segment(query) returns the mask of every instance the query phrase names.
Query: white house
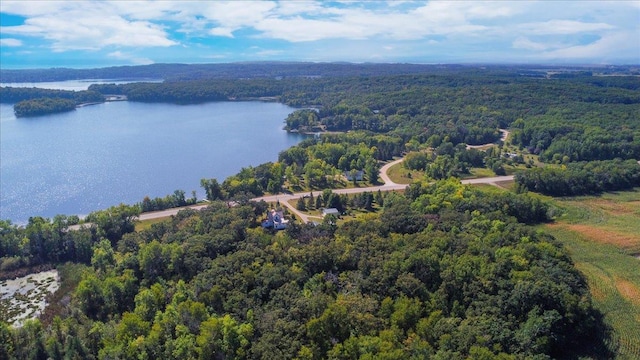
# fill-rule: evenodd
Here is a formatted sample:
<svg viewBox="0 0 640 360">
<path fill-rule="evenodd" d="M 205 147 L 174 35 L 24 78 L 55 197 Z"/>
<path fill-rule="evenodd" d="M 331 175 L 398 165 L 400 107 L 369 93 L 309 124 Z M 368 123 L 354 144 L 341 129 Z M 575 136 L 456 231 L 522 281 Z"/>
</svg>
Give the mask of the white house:
<svg viewBox="0 0 640 360">
<path fill-rule="evenodd" d="M 262 228 L 272 228 L 278 230 L 286 229 L 288 225 L 289 221 L 285 219 L 282 211 L 277 211 L 273 209 L 267 212 L 267 218 L 262 223 Z"/>
</svg>

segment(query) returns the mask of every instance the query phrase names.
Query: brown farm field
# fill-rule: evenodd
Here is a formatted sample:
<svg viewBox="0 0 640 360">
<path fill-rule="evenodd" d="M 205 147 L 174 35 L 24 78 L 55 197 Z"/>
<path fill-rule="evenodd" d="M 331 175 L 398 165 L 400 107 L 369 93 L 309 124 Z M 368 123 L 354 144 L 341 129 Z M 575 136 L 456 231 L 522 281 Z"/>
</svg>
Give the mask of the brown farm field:
<svg viewBox="0 0 640 360">
<path fill-rule="evenodd" d="M 565 211 L 554 224 L 545 225 L 544 230 L 552 234 L 567 247 L 576 266 L 585 276 L 590 288 L 595 306 L 603 313 L 606 322 L 611 328 L 612 339 L 609 345 L 617 354 L 617 359 L 640 359 L 640 188 L 634 191 L 607 193 L 597 196 L 555 199 L 554 203 Z"/>
</svg>

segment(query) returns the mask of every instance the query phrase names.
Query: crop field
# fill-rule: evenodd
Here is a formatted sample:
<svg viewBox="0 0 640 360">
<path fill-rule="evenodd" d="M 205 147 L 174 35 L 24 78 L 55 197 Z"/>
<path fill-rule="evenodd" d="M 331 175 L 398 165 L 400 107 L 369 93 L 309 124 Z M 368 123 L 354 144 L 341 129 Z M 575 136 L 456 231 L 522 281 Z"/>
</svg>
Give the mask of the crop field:
<svg viewBox="0 0 640 360">
<path fill-rule="evenodd" d="M 551 233 L 567 247 L 576 266 L 586 277 L 596 306 L 604 315 L 606 323 L 611 326 L 612 340 L 610 346 L 619 354 L 618 359 L 640 359 L 640 190 L 607 194 L 596 196 L 556 199 L 555 203 L 566 211 L 555 224 L 546 225 L 545 230 Z"/>
</svg>

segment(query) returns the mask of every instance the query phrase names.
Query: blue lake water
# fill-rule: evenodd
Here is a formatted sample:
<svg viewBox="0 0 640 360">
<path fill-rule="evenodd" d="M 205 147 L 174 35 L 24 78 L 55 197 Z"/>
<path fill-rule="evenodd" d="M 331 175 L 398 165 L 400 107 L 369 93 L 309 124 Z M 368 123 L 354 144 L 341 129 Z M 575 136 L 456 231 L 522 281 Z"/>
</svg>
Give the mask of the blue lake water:
<svg viewBox="0 0 640 360">
<path fill-rule="evenodd" d="M 193 189 L 201 200 L 205 195 L 199 184 L 201 178 L 215 178 L 222 182 L 225 178 L 238 172 L 240 168 L 277 160 L 279 152 L 296 144 L 303 139 L 303 135 L 289 134 L 282 130 L 286 116 L 295 109 L 278 103 L 256 102 L 219 102 L 193 105 L 151 104 L 131 102 L 113 102 L 79 108 L 71 112 L 32 118 L 15 119 L 12 106 L 0 103 L 0 219 L 9 219 L 18 224 L 26 222 L 30 216 L 81 215 L 121 203 L 132 204 L 140 201 L 146 196 L 155 197 L 167 195 L 178 189 L 184 190 L 189 198 Z"/>
<path fill-rule="evenodd" d="M 73 80 L 49 82 L 42 82 L 32 83 L 28 82 L 18 83 L 0 83 L 0 87 L 27 87 L 29 88 L 34 87 L 46 89 L 69 90 L 78 91 L 83 90 L 87 90 L 91 84 L 124 84 L 134 82 L 133 80 L 124 80 L 102 79 L 83 79 L 81 80 Z M 162 79 L 147 79 L 145 80 L 135 80 L 135 82 L 162 82 Z"/>
</svg>

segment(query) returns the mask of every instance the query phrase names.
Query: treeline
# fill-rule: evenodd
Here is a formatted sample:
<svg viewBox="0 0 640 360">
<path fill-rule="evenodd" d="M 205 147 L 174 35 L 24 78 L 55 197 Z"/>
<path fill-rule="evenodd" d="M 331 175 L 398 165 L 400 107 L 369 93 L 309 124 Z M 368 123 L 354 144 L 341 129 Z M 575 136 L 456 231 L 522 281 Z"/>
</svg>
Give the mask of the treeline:
<svg viewBox="0 0 640 360">
<path fill-rule="evenodd" d="M 374 135 L 356 132 L 345 134 L 335 134 L 307 139 L 296 145 L 279 153 L 279 161 L 243 168 L 236 174 L 229 177 L 220 183 L 215 179 L 202 179 L 201 184 L 208 200 L 234 200 L 243 201 L 269 193 L 274 194 L 283 192 L 345 187 L 348 183 L 346 176 L 353 171 L 357 172 L 362 171 L 363 176 L 361 180 L 373 184 L 378 184 L 379 161 L 389 159 L 400 154 L 403 147 L 399 138 L 382 135 Z"/>
<path fill-rule="evenodd" d="M 433 65 L 411 64 L 381 64 L 369 63 L 361 64 L 339 63 L 266 62 L 252 62 L 250 63 L 201 64 L 156 64 L 133 66 L 120 66 L 90 69 L 53 68 L 49 69 L 30 69 L 20 70 L 0 69 L 0 79 L 4 82 L 36 82 L 86 79 L 143 80 L 150 79 L 183 80 L 226 78 L 236 79 L 241 78 L 310 77 L 331 77 L 412 74 L 428 74 L 450 72 L 465 72 L 472 74 L 478 72 L 480 65 L 459 65 L 451 64 Z M 618 81 L 620 77 L 591 77 L 592 74 L 638 75 L 638 70 L 633 66 L 613 66 L 588 68 L 567 66 L 521 65 L 482 65 L 483 70 L 498 75 L 508 74 L 512 76 L 544 78 L 548 76 L 557 78 L 569 75 L 574 78 L 580 76 L 593 79 L 597 82 L 607 84 L 613 81 Z"/>
<path fill-rule="evenodd" d="M 474 145 L 495 142 L 501 137 L 497 129 L 511 126 L 517 119 L 526 119 L 528 126 L 538 126 L 531 119 L 552 119 L 563 124 L 580 124 L 579 118 L 598 119 L 593 125 L 608 131 L 607 124 L 623 122 L 632 124 L 640 103 L 640 97 L 632 79 L 593 79 L 589 76 L 553 79 L 529 78 L 503 68 L 499 73 L 495 68 L 482 70 L 463 67 L 456 72 L 449 69 L 430 74 L 402 75 L 353 76 L 308 78 L 295 77 L 278 79 L 272 78 L 218 79 L 139 84 L 107 85 L 93 85 L 91 89 L 105 94 L 112 93 L 126 94 L 133 101 L 199 102 L 232 99 L 275 98 L 288 105 L 304 107 L 317 106 L 319 111 L 301 110 L 287 118 L 286 128 L 291 131 L 315 131 L 319 129 L 333 131 L 361 130 L 398 135 L 406 142 L 413 140 L 423 143 L 433 136 L 445 138 L 454 144 L 463 143 Z M 531 149 L 536 155 L 550 146 L 549 135 L 536 135 L 534 130 L 523 129 L 523 135 L 514 134 L 516 143 Z M 544 141 L 538 145 L 541 136 Z M 618 149 L 618 143 L 612 147 Z"/>
<path fill-rule="evenodd" d="M 539 115 L 523 120 L 516 121 L 514 125 L 515 129 L 512 133 L 512 142 L 534 154 L 539 154 L 542 161 L 556 163 L 565 163 L 573 161 L 609 160 L 617 158 L 626 159 L 640 159 L 640 153 L 640 105 L 635 101 L 633 104 L 591 104 L 585 103 L 572 105 L 567 103 L 564 107 L 553 106 L 544 114 Z"/>
<path fill-rule="evenodd" d="M 13 103 L 16 117 L 23 117 L 36 116 L 55 113 L 71 111 L 75 109 L 77 105 L 85 103 L 99 102 L 103 102 L 104 98 L 100 93 L 93 91 L 77 91 L 57 90 L 34 88 L 24 88 L 0 87 L 0 102 L 5 103 Z"/>
<path fill-rule="evenodd" d="M 623 161 L 619 159 L 615 160 L 570 163 L 562 168 L 548 167 L 531 169 L 527 171 L 516 173 L 515 180 L 519 188 L 554 196 L 569 196 L 593 194 L 609 191 L 625 190 L 640 186 L 640 165 L 634 160 Z"/>
<path fill-rule="evenodd" d="M 0 69 L 0 79 L 4 82 L 38 82 L 86 79 L 142 80 L 149 79 L 186 80 L 224 78 L 264 78 L 287 77 L 314 77 L 323 76 L 327 77 L 344 76 L 370 76 L 378 74 L 400 74 L 431 73 L 447 71 L 476 70 L 478 66 L 452 65 L 389 64 L 310 63 L 296 62 L 252 62 L 250 63 L 201 64 L 156 64 L 133 66 L 118 66 L 102 68 L 88 69 L 57 68 L 45 69 L 26 69 L 22 70 Z M 619 66 L 612 69 L 601 68 L 600 71 L 629 72 L 634 69 L 630 67 Z M 493 66 L 495 72 L 501 72 L 505 69 L 519 71 L 527 66 L 510 67 L 506 66 Z M 528 73 L 543 76 L 545 72 L 542 67 L 529 67 Z M 560 70 L 573 70 L 569 67 Z"/>
<path fill-rule="evenodd" d="M 104 101 L 104 97 L 98 92 L 88 90 L 78 91 L 35 88 L 5 87 L 0 87 L 0 102 L 5 103 L 17 103 L 25 100 L 40 99 L 44 98 L 67 99 L 72 100 L 77 104 L 95 102 L 100 102 Z"/>
<path fill-rule="evenodd" d="M 195 191 L 192 192 L 192 197 L 187 199 L 183 190 L 177 190 L 172 194 L 168 195 L 164 197 L 158 197 L 151 199 L 150 197 L 146 196 L 141 202 L 135 205 L 139 207 L 141 212 L 145 212 L 158 211 L 167 209 L 192 205 L 197 203 L 197 199 Z"/>
<path fill-rule="evenodd" d="M 43 264 L 56 264 L 69 261 L 90 264 L 94 245 L 102 239 L 106 239 L 115 243 L 124 234 L 134 230 L 134 222 L 140 211 L 137 206 L 129 206 L 122 205 L 104 210 L 95 212 L 88 215 L 85 220 L 94 225 L 85 229 L 77 231 L 68 231 L 69 226 L 80 224 L 80 219 L 76 216 L 70 216 L 58 215 L 51 219 L 40 217 L 31 217 L 25 227 L 14 226 L 9 220 L 0 220 L 0 273 L 9 272 L 24 267 L 31 267 Z"/>
<path fill-rule="evenodd" d="M 38 99 L 24 100 L 14 105 L 14 113 L 17 118 L 24 117 L 40 116 L 41 115 L 65 112 L 76 110 L 76 102 L 72 100 L 60 98 L 36 98 Z"/>
<path fill-rule="evenodd" d="M 119 94 L 126 95 L 129 101 L 150 102 L 166 102 L 186 104 L 228 100 L 228 97 L 214 84 L 202 81 L 195 82 L 177 82 L 147 83 L 143 82 L 117 85 L 111 84 L 94 84 L 89 87 L 89 91 L 95 91 L 104 94 Z"/>
<path fill-rule="evenodd" d="M 90 263 L 68 304 L 51 323 L 28 322 L 21 328 L 12 328 L 0 322 L 1 353 L 3 358 L 137 358 L 208 359 L 214 358 L 257 359 L 386 358 L 400 359 L 531 358 L 611 357 L 604 344 L 606 327 L 592 306 L 586 282 L 570 262 L 568 255 L 553 239 L 518 222 L 511 214 L 528 218 L 531 222 L 547 220 L 547 205 L 525 194 L 491 195 L 451 180 L 434 184 L 413 185 L 406 194 L 385 193 L 381 211 L 336 226 L 331 220 L 317 226 L 293 224 L 283 233 L 275 235 L 258 227 L 267 204 L 250 203 L 229 208 L 226 203 L 216 202 L 203 211 L 184 210 L 167 222 L 153 224 L 149 230 L 126 233 L 117 240 L 94 242 Z"/>
</svg>

